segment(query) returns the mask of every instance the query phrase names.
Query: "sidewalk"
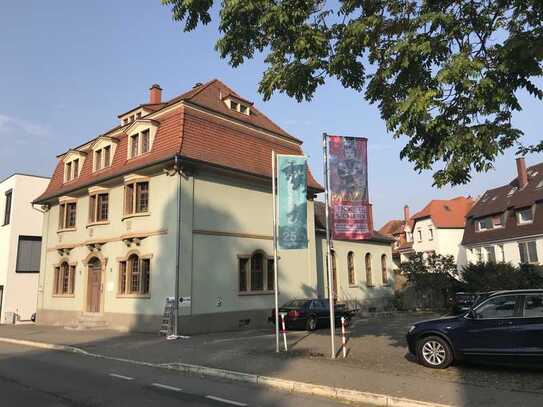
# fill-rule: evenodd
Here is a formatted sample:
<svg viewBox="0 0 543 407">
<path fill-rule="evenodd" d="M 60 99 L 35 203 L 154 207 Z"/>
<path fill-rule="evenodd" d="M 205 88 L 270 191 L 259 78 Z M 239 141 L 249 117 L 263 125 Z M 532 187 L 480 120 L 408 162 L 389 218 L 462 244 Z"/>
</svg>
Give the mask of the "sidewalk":
<svg viewBox="0 0 543 407">
<path fill-rule="evenodd" d="M 351 342 L 352 354 L 348 359 L 329 360 L 328 351 L 329 338 L 324 330 L 310 335 L 304 332 L 289 332 L 289 352 L 276 354 L 274 335 L 268 330 L 236 332 L 195 336 L 185 340 L 166 341 L 162 336 L 148 334 L 130 334 L 111 331 L 69 331 L 61 328 L 29 325 L 14 326 L 0 326 L 0 337 L 74 346 L 96 354 L 173 366 L 177 363 L 185 363 L 308 383 L 383 394 L 427 402 L 461 406 L 541 406 L 543 402 L 543 376 L 534 373 L 539 384 L 527 391 L 500 386 L 482 385 L 477 381 L 466 383 L 461 377 L 454 380 L 428 369 L 421 370 L 403 357 L 404 367 L 385 369 L 373 360 L 361 361 L 357 356 L 359 344 L 355 334 Z M 390 352 L 394 358 L 405 351 L 396 345 Z M 375 352 L 387 351 L 376 346 Z M 366 335 L 361 340 L 367 340 L 372 335 Z M 412 364 L 414 372 L 407 371 Z"/>
</svg>

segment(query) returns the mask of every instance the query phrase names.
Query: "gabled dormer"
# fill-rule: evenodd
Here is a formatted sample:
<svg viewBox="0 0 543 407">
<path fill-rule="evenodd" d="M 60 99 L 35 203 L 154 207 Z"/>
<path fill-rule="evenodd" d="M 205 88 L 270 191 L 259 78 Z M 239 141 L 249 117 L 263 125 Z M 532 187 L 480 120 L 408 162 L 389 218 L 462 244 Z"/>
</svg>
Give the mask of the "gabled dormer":
<svg viewBox="0 0 543 407">
<path fill-rule="evenodd" d="M 254 103 L 235 95 L 231 93 L 224 95 L 219 95 L 228 108 L 233 111 L 250 116 L 251 114 L 251 107 Z"/>
<path fill-rule="evenodd" d="M 111 166 L 116 150 L 119 140 L 115 137 L 104 136 L 100 136 L 92 145 L 92 172 L 100 171 Z"/>
<path fill-rule="evenodd" d="M 159 124 L 157 121 L 148 119 L 141 119 L 136 121 L 124 130 L 128 137 L 127 144 L 127 160 L 133 159 L 147 154 L 152 150 Z"/>
<path fill-rule="evenodd" d="M 141 119 L 165 105 L 165 104 L 161 102 L 161 94 L 162 90 L 158 84 L 153 84 L 150 89 L 149 98 L 149 103 L 140 105 L 118 116 L 121 126 L 127 125 Z"/>
<path fill-rule="evenodd" d="M 69 182 L 78 178 L 81 172 L 87 153 L 77 150 L 71 150 L 67 152 L 63 158 L 64 172 L 63 182 L 65 183 Z"/>
</svg>

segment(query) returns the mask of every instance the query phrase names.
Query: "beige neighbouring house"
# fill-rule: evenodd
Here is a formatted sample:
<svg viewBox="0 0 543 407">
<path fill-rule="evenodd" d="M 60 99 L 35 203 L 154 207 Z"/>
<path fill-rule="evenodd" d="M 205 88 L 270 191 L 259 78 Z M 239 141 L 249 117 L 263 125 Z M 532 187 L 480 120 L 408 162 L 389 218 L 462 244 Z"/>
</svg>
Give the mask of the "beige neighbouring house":
<svg viewBox="0 0 543 407">
<path fill-rule="evenodd" d="M 32 207 L 32 201 L 44 192 L 50 178 L 16 173 L 0 182 L 0 316 L 0 320 L 3 324 L 30 320 L 36 309 L 40 260 L 42 221 L 43 213 Z"/>
<path fill-rule="evenodd" d="M 45 208 L 38 306 L 38 323 L 78 326 L 96 325 L 143 331 L 158 331 L 166 298 L 174 296 L 177 272 L 179 277 L 179 294 L 186 300 L 181 304 L 179 319 L 181 333 L 187 334 L 265 326 L 274 302 L 273 291 L 271 153 L 302 155 L 301 141 L 285 132 L 249 102 L 219 80 L 212 80 L 166 102 L 162 101 L 159 85 L 151 86 L 149 103 L 140 105 L 119 116 L 120 124 L 85 144 L 60 155 L 49 188 L 34 202 Z M 319 285 L 313 199 L 323 189 L 308 171 L 308 249 L 281 251 L 279 264 L 280 303 L 295 298 L 315 297 L 324 290 Z"/>
<path fill-rule="evenodd" d="M 381 310 L 391 306 L 391 301 L 394 291 L 394 271 L 392 253 L 392 247 L 393 239 L 374 230 L 372 237 L 366 240 L 358 241 L 332 240 L 332 254 L 333 290 L 338 301 L 348 304 L 349 307 L 365 311 L 372 310 Z M 318 286 L 320 290 L 319 297 L 328 297 L 326 222 L 325 213 L 325 206 L 324 202 L 314 201 L 315 222 Z"/>
</svg>

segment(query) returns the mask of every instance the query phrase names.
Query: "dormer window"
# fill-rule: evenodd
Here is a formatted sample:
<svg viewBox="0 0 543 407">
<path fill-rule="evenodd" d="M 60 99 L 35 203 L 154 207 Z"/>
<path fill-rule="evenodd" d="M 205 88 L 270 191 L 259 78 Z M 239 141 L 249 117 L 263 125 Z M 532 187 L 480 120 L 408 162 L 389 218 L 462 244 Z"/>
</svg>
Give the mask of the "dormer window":
<svg viewBox="0 0 543 407">
<path fill-rule="evenodd" d="M 113 157 L 115 152 L 118 141 L 116 138 L 113 137 L 101 136 L 95 143 L 92 148 L 93 152 L 93 172 L 99 171 L 107 168 L 111 166 Z"/>
<path fill-rule="evenodd" d="M 523 209 L 517 211 L 517 224 L 521 225 L 533 223 L 534 215 L 532 207 Z"/>
<path fill-rule="evenodd" d="M 104 162 L 104 168 L 109 167 L 111 164 L 111 146 L 107 146 L 103 148 Z"/>
<path fill-rule="evenodd" d="M 65 182 L 67 182 L 71 181 L 79 176 L 79 159 L 75 159 L 65 164 Z"/>
<path fill-rule="evenodd" d="M 158 128 L 158 122 L 153 120 L 141 119 L 135 122 L 124 131 L 127 136 L 127 159 L 132 159 L 149 153 L 153 149 L 153 145 Z"/>
<path fill-rule="evenodd" d="M 147 129 L 142 132 L 141 133 L 141 153 L 144 154 L 150 151 L 150 133 L 149 129 Z"/>
<path fill-rule="evenodd" d="M 130 150 L 131 158 L 137 157 L 139 154 L 139 133 L 136 134 L 131 136 L 130 139 Z"/>
<path fill-rule="evenodd" d="M 230 94 L 222 99 L 228 108 L 233 111 L 246 115 L 250 115 L 250 107 L 252 104 L 252 102 L 247 101 L 231 94 Z"/>
<path fill-rule="evenodd" d="M 69 182 L 79 177 L 81 169 L 83 165 L 84 157 L 84 153 L 77 151 L 70 151 L 64 158 L 63 163 L 64 161 L 64 183 Z"/>
<path fill-rule="evenodd" d="M 145 154 L 149 152 L 151 148 L 151 134 L 149 129 L 145 129 L 138 133 L 134 134 L 130 136 L 130 158 L 134 158 L 141 155 Z"/>
</svg>

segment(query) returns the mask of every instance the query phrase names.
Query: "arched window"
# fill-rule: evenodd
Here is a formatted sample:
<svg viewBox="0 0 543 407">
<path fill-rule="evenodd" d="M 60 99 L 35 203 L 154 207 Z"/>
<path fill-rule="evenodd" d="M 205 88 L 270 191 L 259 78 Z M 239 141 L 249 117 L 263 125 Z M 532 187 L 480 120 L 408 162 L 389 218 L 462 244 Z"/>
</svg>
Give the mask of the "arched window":
<svg viewBox="0 0 543 407">
<path fill-rule="evenodd" d="M 371 254 L 369 253 L 368 252 L 365 256 L 366 279 L 366 284 L 368 287 L 372 287 L 373 285 L 372 278 L 371 259 Z"/>
<path fill-rule="evenodd" d="M 381 265 L 382 277 L 382 281 L 383 285 L 387 285 L 389 283 L 388 278 L 389 280 L 387 262 L 387 258 L 386 254 L 383 254 L 381 257 Z"/>
<path fill-rule="evenodd" d="M 355 284 L 355 277 L 354 258 L 354 254 L 351 250 L 348 254 L 347 258 L 348 272 L 348 280 L 349 286 L 354 286 Z"/>
<path fill-rule="evenodd" d="M 238 255 L 238 267 L 239 289 L 239 293 L 274 291 L 274 262 L 273 257 L 268 256 L 262 251 L 258 250 L 251 255 Z"/>
<path fill-rule="evenodd" d="M 135 254 L 131 254 L 128 259 L 119 263 L 119 272 L 118 293 L 122 295 L 145 296 L 149 295 L 150 283 L 150 258 L 142 258 Z"/>
<path fill-rule="evenodd" d="M 75 279 L 75 266 L 73 265 L 71 266 L 65 261 L 55 268 L 54 282 L 53 293 L 56 295 L 74 295 Z"/>
</svg>

